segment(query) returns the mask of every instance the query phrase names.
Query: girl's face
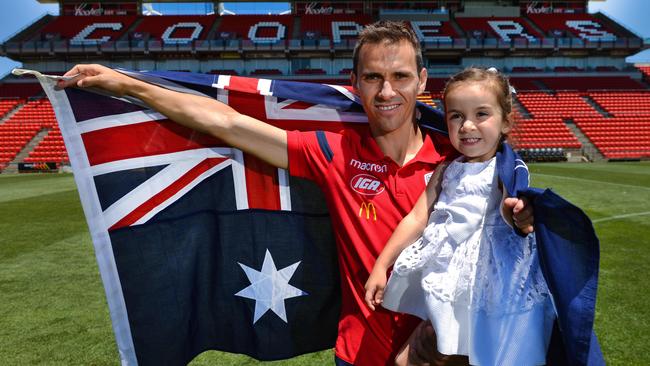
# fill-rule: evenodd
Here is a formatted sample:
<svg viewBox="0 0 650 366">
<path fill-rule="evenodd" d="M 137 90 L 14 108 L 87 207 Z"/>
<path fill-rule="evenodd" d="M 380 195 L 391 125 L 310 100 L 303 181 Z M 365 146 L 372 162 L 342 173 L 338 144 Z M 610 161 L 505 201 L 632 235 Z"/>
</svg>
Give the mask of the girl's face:
<svg viewBox="0 0 650 366">
<path fill-rule="evenodd" d="M 510 120 L 505 118 L 492 85 L 488 82 L 461 82 L 448 91 L 445 99 L 446 117 L 450 140 L 453 146 L 466 157 L 467 162 L 481 162 L 489 160 L 496 154 L 502 135 L 508 133 L 511 128 Z"/>
</svg>

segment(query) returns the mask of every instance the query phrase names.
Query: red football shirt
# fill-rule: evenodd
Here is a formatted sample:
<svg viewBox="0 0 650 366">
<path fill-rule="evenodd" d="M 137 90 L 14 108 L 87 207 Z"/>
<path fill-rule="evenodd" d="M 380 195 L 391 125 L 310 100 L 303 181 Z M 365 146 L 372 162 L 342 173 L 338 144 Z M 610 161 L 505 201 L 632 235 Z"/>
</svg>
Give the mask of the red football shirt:
<svg viewBox="0 0 650 366">
<path fill-rule="evenodd" d="M 336 356 L 357 366 L 393 365 L 395 353 L 401 347 L 420 320 L 408 315 L 399 315 L 380 308 L 373 312 L 365 304 L 365 283 L 377 257 L 400 220 L 409 212 L 425 188 L 432 171 L 450 154 L 456 155 L 447 138 L 437 134 L 426 135 L 423 146 L 413 159 L 401 167 L 383 153 L 368 131 L 362 132 L 352 129 L 345 129 L 337 133 L 318 131 L 309 132 L 287 131 L 289 166 L 289 174 L 315 181 L 324 192 L 332 221 L 337 245 L 341 279 L 342 303 L 336 346 Z"/>
</svg>

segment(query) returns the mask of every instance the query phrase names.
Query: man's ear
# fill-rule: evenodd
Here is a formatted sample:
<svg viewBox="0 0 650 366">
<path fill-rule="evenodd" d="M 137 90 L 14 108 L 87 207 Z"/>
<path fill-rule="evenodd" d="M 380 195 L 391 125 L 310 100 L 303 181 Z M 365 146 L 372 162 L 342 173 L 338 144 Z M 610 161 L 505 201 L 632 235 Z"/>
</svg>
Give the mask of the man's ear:
<svg viewBox="0 0 650 366">
<path fill-rule="evenodd" d="M 350 74 L 350 78 L 351 86 L 356 90 L 358 90 L 358 86 L 357 84 L 358 80 L 355 72 L 353 71 L 351 71 Z"/>
<path fill-rule="evenodd" d="M 428 77 L 428 73 L 426 68 L 424 67 L 420 70 L 419 77 L 418 90 L 418 94 L 422 94 L 425 90 Z"/>
</svg>

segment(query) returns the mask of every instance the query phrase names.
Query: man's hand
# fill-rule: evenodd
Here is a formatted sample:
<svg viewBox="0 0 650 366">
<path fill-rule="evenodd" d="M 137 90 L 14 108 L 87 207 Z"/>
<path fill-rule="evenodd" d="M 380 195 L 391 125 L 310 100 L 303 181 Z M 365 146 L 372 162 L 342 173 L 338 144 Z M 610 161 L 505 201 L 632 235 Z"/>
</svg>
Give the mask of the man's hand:
<svg viewBox="0 0 650 366">
<path fill-rule="evenodd" d="M 96 87 L 107 91 L 114 95 L 121 97 L 125 95 L 129 89 L 141 82 L 104 66 L 95 64 L 89 64 L 87 65 L 77 65 L 63 75 L 66 77 L 73 77 L 68 80 L 59 80 L 57 86 L 63 88 L 74 85 L 82 88 L 89 87 Z"/>
<path fill-rule="evenodd" d="M 444 355 L 437 351 L 437 341 L 434 329 L 429 321 L 422 321 L 414 331 L 405 345 L 399 352 L 395 360 L 395 365 L 439 366 L 452 366 L 469 365 L 468 357 L 457 355 Z"/>
<path fill-rule="evenodd" d="M 535 230 L 533 226 L 534 222 L 533 208 L 532 205 L 528 199 L 524 197 L 521 198 L 512 197 L 503 199 L 503 204 L 502 211 L 506 219 L 517 227 L 522 233 L 527 234 L 531 233 Z"/>
<path fill-rule="evenodd" d="M 387 282 L 386 271 L 375 267 L 372 271 L 365 285 L 365 301 L 368 307 L 374 311 L 376 306 L 380 305 L 383 300 L 384 291 Z"/>
</svg>

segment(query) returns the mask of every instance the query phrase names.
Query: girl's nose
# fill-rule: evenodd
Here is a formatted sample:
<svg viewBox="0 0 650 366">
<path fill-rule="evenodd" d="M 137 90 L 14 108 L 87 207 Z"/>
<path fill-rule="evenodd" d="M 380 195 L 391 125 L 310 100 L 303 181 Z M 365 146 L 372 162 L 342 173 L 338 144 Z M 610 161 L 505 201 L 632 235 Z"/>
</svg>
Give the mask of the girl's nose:
<svg viewBox="0 0 650 366">
<path fill-rule="evenodd" d="M 474 123 L 470 120 L 469 119 L 465 119 L 462 123 L 460 127 L 460 130 L 463 131 L 470 131 L 474 129 L 475 127 Z"/>
</svg>

